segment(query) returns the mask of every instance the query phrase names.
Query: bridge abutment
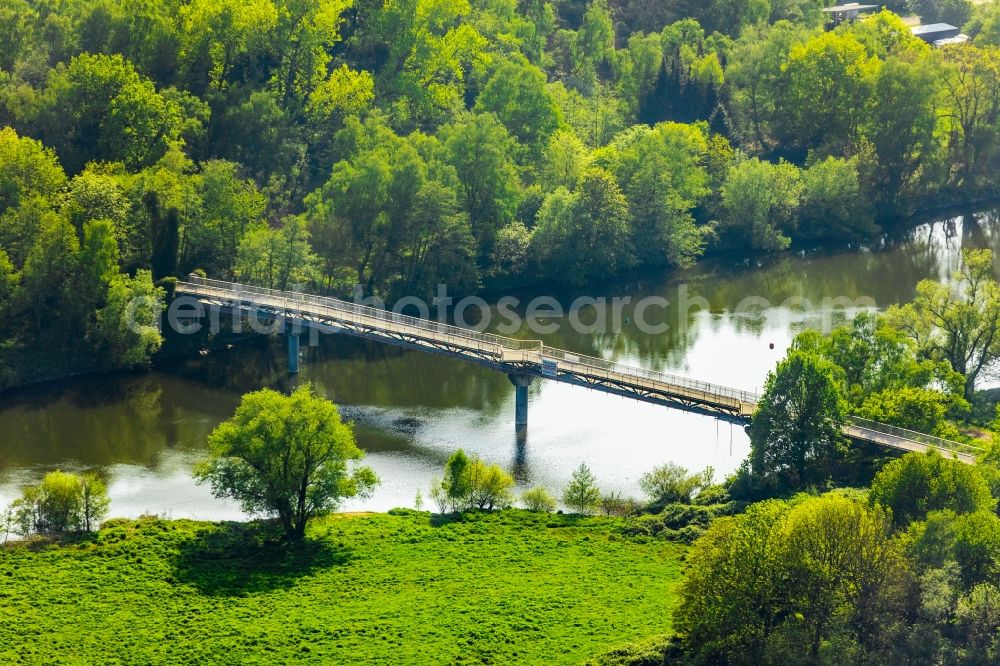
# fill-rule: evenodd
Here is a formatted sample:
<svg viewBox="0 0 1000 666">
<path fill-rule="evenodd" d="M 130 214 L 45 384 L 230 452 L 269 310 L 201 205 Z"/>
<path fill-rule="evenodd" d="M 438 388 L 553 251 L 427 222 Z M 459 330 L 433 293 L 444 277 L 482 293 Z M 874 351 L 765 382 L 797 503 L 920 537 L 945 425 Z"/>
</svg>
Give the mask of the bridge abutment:
<svg viewBox="0 0 1000 666">
<path fill-rule="evenodd" d="M 528 421 L 528 388 L 533 380 L 533 376 L 526 374 L 509 374 L 508 377 L 515 388 L 515 431 L 520 436 L 526 434 Z"/>
</svg>

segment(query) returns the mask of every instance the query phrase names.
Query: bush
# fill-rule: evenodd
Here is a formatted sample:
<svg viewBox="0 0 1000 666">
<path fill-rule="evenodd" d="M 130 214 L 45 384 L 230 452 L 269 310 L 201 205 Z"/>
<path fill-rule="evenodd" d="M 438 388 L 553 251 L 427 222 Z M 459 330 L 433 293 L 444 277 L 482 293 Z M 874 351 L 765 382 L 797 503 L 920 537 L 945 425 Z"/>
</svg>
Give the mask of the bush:
<svg viewBox="0 0 1000 666">
<path fill-rule="evenodd" d="M 469 486 L 470 490 L 469 503 L 476 508 L 490 510 L 497 508 L 508 508 L 513 502 L 512 488 L 516 485 L 513 477 L 497 465 L 493 464 L 488 464 L 477 458 L 472 460 L 468 468 Z"/>
<path fill-rule="evenodd" d="M 76 531 L 91 532 L 97 528 L 101 519 L 106 515 L 109 504 L 104 484 L 93 474 L 77 475 L 56 470 L 47 474 L 38 486 L 28 486 L 23 490 L 22 497 L 12 503 L 10 512 L 19 532 L 23 537 L 33 533 L 42 534 L 59 534 Z"/>
<path fill-rule="evenodd" d="M 512 492 L 515 484 L 513 477 L 497 465 L 486 463 L 478 458 L 469 459 L 460 448 L 451 456 L 446 464 L 444 480 L 432 484 L 431 497 L 437 502 L 442 513 L 473 508 L 489 510 L 509 507 L 514 500 Z"/>
<path fill-rule="evenodd" d="M 720 484 L 714 484 L 701 489 L 692 501 L 693 504 L 704 506 L 720 504 L 727 504 L 730 500 L 730 496 L 725 486 Z"/>
<path fill-rule="evenodd" d="M 672 463 L 666 463 L 645 474 L 640 478 L 639 485 L 649 498 L 651 506 L 658 507 L 670 503 L 690 503 L 695 492 L 711 485 L 714 471 L 710 466 L 700 473 L 690 474 L 686 468 Z"/>
<path fill-rule="evenodd" d="M 933 450 L 925 453 L 909 453 L 887 464 L 874 478 L 869 495 L 870 500 L 891 510 L 894 523 L 899 526 L 904 526 L 915 520 L 922 520 L 930 510 L 950 509 L 959 514 L 993 510 L 996 504 L 988 484 L 980 470 L 973 466 L 944 458 Z"/>
<path fill-rule="evenodd" d="M 692 525 L 706 528 L 716 517 L 733 513 L 733 505 L 729 504 L 706 506 L 688 505 L 676 503 L 666 506 L 658 516 L 665 527 L 672 529 L 678 529 Z"/>
<path fill-rule="evenodd" d="M 658 514 L 647 514 L 632 518 L 622 530 L 623 534 L 630 536 L 640 536 L 657 537 L 679 542 L 690 543 L 699 538 L 717 517 L 733 515 L 736 511 L 738 505 L 733 502 L 706 506 L 679 504 L 669 504 Z"/>
<path fill-rule="evenodd" d="M 602 495 L 598 503 L 599 508 L 602 514 L 606 516 L 627 516 L 636 514 L 639 510 L 639 504 L 634 500 L 630 498 L 622 498 L 620 492 L 611 492 Z"/>
<path fill-rule="evenodd" d="M 535 512 L 553 512 L 556 508 L 556 500 L 544 487 L 538 486 L 523 493 L 521 500 L 527 510 Z"/>
</svg>

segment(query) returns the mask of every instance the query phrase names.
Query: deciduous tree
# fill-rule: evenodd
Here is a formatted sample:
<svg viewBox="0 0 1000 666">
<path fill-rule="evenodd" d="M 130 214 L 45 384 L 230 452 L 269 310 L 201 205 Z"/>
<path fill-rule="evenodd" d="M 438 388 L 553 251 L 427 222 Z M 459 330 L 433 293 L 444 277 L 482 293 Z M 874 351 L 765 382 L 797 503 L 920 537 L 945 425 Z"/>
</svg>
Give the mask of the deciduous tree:
<svg viewBox="0 0 1000 666">
<path fill-rule="evenodd" d="M 750 428 L 752 468 L 755 474 L 766 476 L 777 473 L 787 473 L 790 486 L 799 487 L 822 480 L 830 462 L 845 449 L 841 429 L 845 420 L 847 406 L 837 382 L 835 370 L 830 362 L 804 352 L 792 350 L 768 377 Z"/>
<path fill-rule="evenodd" d="M 891 307 L 886 315 L 888 321 L 911 337 L 927 357 L 946 360 L 953 370 L 966 378 L 964 392 L 966 400 L 972 400 L 977 382 L 984 374 L 991 372 L 1000 355 L 1000 287 L 992 275 L 992 251 L 969 249 L 963 251 L 961 268 L 954 274 L 952 284 L 945 284 L 932 280 L 923 280 L 917 286 L 917 295 L 912 303 Z"/>
<path fill-rule="evenodd" d="M 287 396 L 267 388 L 244 395 L 234 415 L 215 429 L 209 437 L 213 458 L 196 469 L 196 479 L 209 483 L 215 496 L 236 500 L 246 513 L 277 517 L 289 539 L 303 539 L 308 520 L 336 509 L 345 498 L 368 495 L 378 482 L 374 472 L 365 467 L 349 469 L 348 462 L 363 458 L 363 453 L 355 444 L 352 425 L 342 422 L 335 404 L 318 395 L 308 383 Z"/>
<path fill-rule="evenodd" d="M 564 504 L 574 511 L 583 514 L 589 513 L 595 509 L 601 497 L 600 491 L 596 485 L 596 480 L 589 468 L 584 462 L 574 471 L 570 482 L 564 490 L 562 497 Z"/>
<path fill-rule="evenodd" d="M 991 495 L 989 486 L 978 469 L 955 460 L 947 460 L 935 451 L 931 450 L 925 453 L 909 453 L 885 465 L 874 478 L 869 495 L 870 500 L 891 510 L 893 520 L 896 525 L 904 526 L 915 520 L 922 520 L 930 511 L 949 509 L 960 514 L 985 510 L 990 511 L 995 507 L 996 501 Z"/>
</svg>

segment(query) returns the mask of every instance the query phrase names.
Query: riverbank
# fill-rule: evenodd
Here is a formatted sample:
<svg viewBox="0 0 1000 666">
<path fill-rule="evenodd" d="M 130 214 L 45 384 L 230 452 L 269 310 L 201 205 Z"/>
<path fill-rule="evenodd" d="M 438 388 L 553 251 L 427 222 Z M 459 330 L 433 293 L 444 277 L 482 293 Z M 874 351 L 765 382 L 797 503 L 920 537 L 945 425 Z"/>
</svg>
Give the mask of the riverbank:
<svg viewBox="0 0 1000 666">
<path fill-rule="evenodd" d="M 539 514 L 516 510 L 451 518 L 404 510 L 385 514 L 336 514 L 311 525 L 308 542 L 298 545 L 266 542 L 246 524 L 154 520 L 112 520 L 93 538 L 66 544 L 9 544 L 0 551 L 0 594 L 5 612 L 0 616 L 0 661 L 15 664 L 86 660 L 101 663 L 425 663 L 430 654 L 437 663 L 578 663 L 650 636 L 667 634 L 685 546 L 659 540 L 625 537 L 622 519 Z"/>
<path fill-rule="evenodd" d="M 883 223 L 883 233 L 869 242 L 859 245 L 830 242 L 803 246 L 797 243 L 784 252 L 765 254 L 749 254 L 719 249 L 708 252 L 691 268 L 680 271 L 660 270 L 631 272 L 604 283 L 588 285 L 587 289 L 552 283 L 486 285 L 476 294 L 493 303 L 503 296 L 514 296 L 526 301 L 541 293 L 568 301 L 579 295 L 618 295 L 635 289 L 637 285 L 657 284 L 681 279 L 694 281 L 723 267 L 735 269 L 750 266 L 749 262 L 775 261 L 793 255 L 822 255 L 841 251 L 856 255 L 867 249 L 886 249 L 905 240 L 904 236 L 922 225 L 965 215 L 972 207 L 985 212 L 980 215 L 987 215 L 1000 205 L 1000 200 L 994 195 L 967 202 L 956 202 L 921 211 L 913 215 L 895 220 L 892 224 Z M 144 371 L 144 369 L 108 372 L 101 369 L 95 360 L 67 354 L 53 354 L 51 350 L 0 350 L 0 396 L 9 395 L 28 387 L 54 385 L 67 379 L 105 377 Z M 257 336 L 225 334 L 220 336 L 169 336 L 163 347 L 152 360 L 153 368 L 243 343 Z"/>
</svg>

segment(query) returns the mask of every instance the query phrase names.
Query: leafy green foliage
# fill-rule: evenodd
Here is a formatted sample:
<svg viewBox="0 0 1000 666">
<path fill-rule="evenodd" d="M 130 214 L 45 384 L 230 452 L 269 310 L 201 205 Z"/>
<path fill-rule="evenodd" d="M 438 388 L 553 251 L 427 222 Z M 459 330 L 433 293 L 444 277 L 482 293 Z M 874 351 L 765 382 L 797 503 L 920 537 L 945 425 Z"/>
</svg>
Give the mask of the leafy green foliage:
<svg viewBox="0 0 1000 666">
<path fill-rule="evenodd" d="M 57 470 L 48 473 L 37 486 L 29 486 L 24 489 L 21 497 L 12 503 L 10 511 L 19 532 L 25 536 L 32 534 L 61 534 L 77 531 L 89 532 L 96 531 L 110 506 L 104 483 L 94 474 L 78 475 Z"/>
<path fill-rule="evenodd" d="M 760 663 L 766 655 L 799 661 L 802 649 L 816 658 L 822 645 L 836 637 L 874 653 L 889 646 L 879 643 L 885 638 L 872 630 L 892 606 L 903 601 L 906 573 L 898 545 L 892 540 L 887 516 L 877 508 L 871 509 L 858 501 L 830 494 L 789 504 L 775 499 L 754 504 L 738 517 L 717 519 L 691 550 L 689 574 L 682 586 L 676 622 L 686 650 L 698 662 Z"/>
<path fill-rule="evenodd" d="M 285 218 L 279 228 L 272 228 L 265 224 L 254 225 L 241 239 L 236 258 L 236 275 L 239 280 L 269 288 L 283 290 L 292 285 L 302 284 L 312 278 L 315 261 L 309 242 L 309 233 L 304 219 L 299 216 L 290 216 Z"/>
<path fill-rule="evenodd" d="M 36 122 L 43 140 L 54 147 L 69 172 L 76 173 L 90 160 L 119 161 L 130 167 L 141 167 L 151 164 L 164 154 L 170 142 L 180 139 L 180 110 L 175 103 L 159 94 L 151 82 L 140 76 L 131 64 L 119 55 L 110 56 L 82 54 L 69 62 L 65 67 L 52 70 L 40 103 Z"/>
<path fill-rule="evenodd" d="M 861 43 L 851 35 L 837 32 L 826 32 L 814 37 L 804 44 L 793 46 L 783 67 L 780 87 L 782 94 L 781 136 L 803 148 L 822 146 L 844 146 L 856 135 L 880 64 L 878 59 L 870 57 Z"/>
<path fill-rule="evenodd" d="M 824 480 L 828 464 L 843 451 L 841 428 L 846 416 L 846 406 L 833 364 L 826 360 L 794 349 L 768 376 L 760 402 L 751 422 L 751 463 L 754 473 L 761 476 L 780 474 L 786 477 L 788 485 L 794 488 Z"/>
<path fill-rule="evenodd" d="M 963 251 L 961 268 L 953 275 L 953 284 L 944 284 L 929 280 L 921 281 L 917 286 L 917 298 L 910 304 L 891 307 L 886 316 L 888 321 L 914 340 L 921 352 L 932 358 L 939 358 L 948 362 L 953 370 L 965 377 L 964 394 L 967 400 L 972 399 L 978 378 L 1000 358 L 1000 288 L 992 274 L 992 251 L 969 249 Z"/>
<path fill-rule="evenodd" d="M 535 512 L 545 512 L 550 513 L 556 510 L 556 500 L 544 487 L 538 486 L 524 492 L 521 497 L 521 501 L 527 510 Z"/>
<path fill-rule="evenodd" d="M 457 293 L 551 280 L 581 286 L 637 269 L 685 268 L 707 251 L 766 252 L 831 240 L 870 241 L 884 222 L 946 200 L 981 197 L 995 190 L 1000 154 L 1000 53 L 995 44 L 995 2 L 982 5 L 968 25 L 975 44 L 932 51 L 889 10 L 821 33 L 819 5 L 811 0 L 737 0 L 704 4 L 647 1 L 287 0 L 161 2 L 69 1 L 43 7 L 23 0 L 6 0 L 0 10 L 0 242 L 13 268 L 15 322 L 2 333 L 19 354 L 41 335 L 50 314 L 63 327 L 92 332 L 114 276 L 84 285 L 73 278 L 93 256 L 84 236 L 87 223 L 110 221 L 122 276 L 149 269 L 156 281 L 201 269 L 209 276 L 346 295 L 357 285 L 378 296 L 428 295 L 442 281 Z M 109 364 L 90 340 L 50 341 L 77 371 Z M 966 0 L 921 0 L 921 14 L 963 20 Z"/>
<path fill-rule="evenodd" d="M 812 240 L 851 239 L 862 239 L 871 237 L 877 230 L 861 189 L 860 178 L 856 159 L 840 159 L 830 157 L 814 164 L 802 172 L 802 193 L 799 234 L 804 239 Z"/>
<path fill-rule="evenodd" d="M 968 21 L 972 12 L 973 4 L 970 0 L 907 0 L 907 7 L 914 13 L 920 16 L 922 23 L 927 24 L 942 22 L 957 26 L 964 26 Z"/>
<path fill-rule="evenodd" d="M 666 463 L 642 475 L 639 481 L 640 488 L 645 492 L 650 502 L 654 507 L 672 503 L 690 503 L 694 495 L 712 484 L 714 470 L 710 467 L 700 473 L 690 474 L 687 469 L 673 463 Z"/>
<path fill-rule="evenodd" d="M 533 66 L 503 63 L 488 81 L 476 102 L 475 111 L 493 113 L 517 139 L 539 153 L 546 141 L 562 122 L 561 113 L 546 85 L 545 74 Z"/>
<path fill-rule="evenodd" d="M 307 520 L 333 511 L 345 497 L 365 496 L 377 485 L 378 479 L 369 468 L 348 469 L 348 462 L 362 458 L 363 452 L 356 446 L 351 425 L 343 423 L 335 404 L 316 395 L 310 385 L 302 385 L 288 397 L 268 388 L 245 395 L 232 418 L 218 426 L 208 438 L 214 457 L 195 470 L 198 481 L 210 483 L 214 495 L 235 499 L 248 514 L 278 517 L 287 537 L 300 540 L 305 534 Z"/>
<path fill-rule="evenodd" d="M 891 395 L 896 390 L 942 387 L 949 391 L 949 400 L 952 408 L 964 408 L 960 394 L 962 379 L 944 363 L 921 357 L 915 342 L 891 324 L 891 320 L 875 313 L 859 313 L 849 325 L 837 327 L 826 337 L 810 330 L 795 337 L 793 348 L 823 356 L 837 366 L 838 379 L 844 384 L 847 396 L 852 405 L 859 407 L 873 394 L 880 393 Z"/>
<path fill-rule="evenodd" d="M 730 170 L 721 192 L 724 225 L 723 232 L 731 237 L 734 244 L 768 252 L 786 249 L 792 241 L 788 235 L 796 222 L 794 214 L 801 202 L 802 190 L 801 174 L 795 166 L 784 162 L 774 164 L 753 158 L 738 161 Z"/>
<path fill-rule="evenodd" d="M 165 292 L 161 287 L 154 287 L 150 271 L 139 271 L 134 278 L 117 274 L 109 280 L 104 306 L 96 312 L 96 320 L 92 336 L 100 351 L 105 367 L 112 369 L 129 368 L 148 364 L 152 355 L 158 350 L 162 343 L 159 326 Z"/>
<path fill-rule="evenodd" d="M 585 514 L 595 510 L 602 496 L 596 485 L 596 479 L 586 464 L 582 463 L 573 473 L 570 482 L 564 490 L 562 497 L 564 504 L 577 513 Z"/>
<path fill-rule="evenodd" d="M 432 488 L 432 496 L 436 498 L 441 506 L 442 510 L 459 511 L 470 509 L 490 510 L 508 508 L 513 502 L 513 490 L 515 483 L 513 477 L 497 465 L 486 463 L 477 457 L 470 460 L 460 448 L 450 456 L 445 468 L 445 474 L 440 483 L 435 483 Z"/>
<path fill-rule="evenodd" d="M 561 188 L 548 197 L 539 212 L 537 229 L 533 238 L 533 249 L 538 272 L 545 276 L 562 276 L 562 280 L 573 284 L 582 285 L 618 274 L 634 263 L 629 238 L 627 202 L 614 178 L 606 171 L 597 167 L 589 169 L 582 177 L 577 192 L 569 193 Z"/>
<path fill-rule="evenodd" d="M 874 478 L 869 495 L 872 502 L 877 503 L 890 510 L 895 524 L 904 526 L 915 520 L 921 520 L 929 511 L 949 509 L 958 513 L 971 513 L 984 510 L 989 511 L 995 507 L 997 501 L 991 495 L 989 486 L 977 468 L 960 462 L 946 459 L 933 450 L 926 453 L 909 453 L 887 464 Z"/>
<path fill-rule="evenodd" d="M 906 387 L 898 389 L 890 389 L 868 396 L 858 410 L 858 416 L 907 429 L 936 435 L 941 430 L 948 405 L 948 397 L 939 391 L 921 388 Z"/>
</svg>

